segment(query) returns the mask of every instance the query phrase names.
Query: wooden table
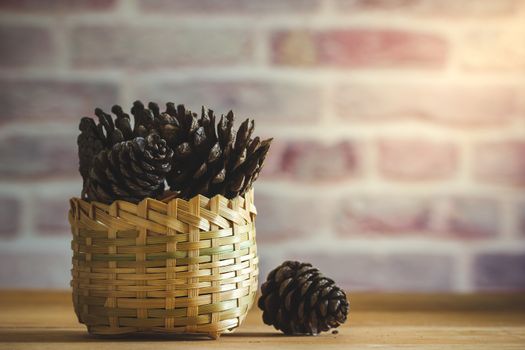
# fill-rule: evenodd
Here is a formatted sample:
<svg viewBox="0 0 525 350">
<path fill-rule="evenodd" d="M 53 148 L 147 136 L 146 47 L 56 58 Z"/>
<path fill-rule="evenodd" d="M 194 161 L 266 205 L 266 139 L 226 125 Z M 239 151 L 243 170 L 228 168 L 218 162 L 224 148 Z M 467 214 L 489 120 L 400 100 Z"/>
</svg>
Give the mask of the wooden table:
<svg viewBox="0 0 525 350">
<path fill-rule="evenodd" d="M 350 294 L 351 308 L 351 319 L 334 334 L 328 333 L 313 337 L 295 337 L 285 336 L 262 323 L 260 312 L 254 308 L 243 325 L 234 333 L 223 336 L 216 341 L 206 339 L 190 340 L 174 336 L 135 336 L 122 339 L 100 339 L 88 335 L 83 325 L 78 324 L 72 308 L 69 292 L 0 291 L 0 349 L 94 349 L 98 350 L 139 349 L 161 350 L 166 349 L 207 349 L 213 347 L 217 349 L 350 349 L 354 350 L 375 348 L 402 349 L 525 349 L 525 297 L 520 295 L 404 295 L 382 294 Z"/>
</svg>

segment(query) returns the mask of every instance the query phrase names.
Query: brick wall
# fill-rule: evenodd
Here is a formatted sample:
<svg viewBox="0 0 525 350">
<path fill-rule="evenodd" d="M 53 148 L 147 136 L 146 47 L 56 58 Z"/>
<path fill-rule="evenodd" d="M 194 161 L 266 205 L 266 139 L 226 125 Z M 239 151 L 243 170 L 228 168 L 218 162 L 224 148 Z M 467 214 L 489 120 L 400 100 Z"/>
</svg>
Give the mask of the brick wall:
<svg viewBox="0 0 525 350">
<path fill-rule="evenodd" d="M 508 290 L 525 289 L 525 0 L 172 0 L 117 0 L 0 1 L 0 287 L 67 287 L 70 264 L 67 199 L 80 191 L 75 142 L 78 120 L 98 106 L 108 109 L 114 102 L 130 106 L 134 99 L 173 100 L 198 109 L 203 103 L 222 113 L 232 109 L 240 115 L 256 118 L 260 135 L 276 137 L 262 179 L 257 183 L 258 233 L 263 274 L 283 260 L 293 258 L 311 261 L 350 290 L 443 291 Z"/>
</svg>

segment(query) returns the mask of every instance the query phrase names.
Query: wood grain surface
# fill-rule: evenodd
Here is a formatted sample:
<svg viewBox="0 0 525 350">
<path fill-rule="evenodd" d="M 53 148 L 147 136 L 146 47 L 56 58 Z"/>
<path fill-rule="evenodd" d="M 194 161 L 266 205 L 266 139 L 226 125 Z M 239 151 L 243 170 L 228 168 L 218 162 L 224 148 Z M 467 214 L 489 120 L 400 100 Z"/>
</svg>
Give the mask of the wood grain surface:
<svg viewBox="0 0 525 350">
<path fill-rule="evenodd" d="M 67 292 L 25 291 L 0 291 L 0 349 L 94 349 L 98 350 L 139 349 L 161 350 L 166 349 L 334 349 L 474 349 L 525 349 L 525 296 L 514 294 L 486 295 L 449 295 L 349 294 L 351 307 L 350 320 L 339 329 L 337 334 L 327 333 L 317 336 L 285 336 L 262 323 L 260 312 L 254 307 L 243 325 L 233 333 L 224 335 L 216 341 L 205 338 L 195 338 L 161 335 L 138 335 L 122 338 L 104 338 L 89 336 L 84 326 L 78 323 L 72 308 L 71 294 Z"/>
</svg>

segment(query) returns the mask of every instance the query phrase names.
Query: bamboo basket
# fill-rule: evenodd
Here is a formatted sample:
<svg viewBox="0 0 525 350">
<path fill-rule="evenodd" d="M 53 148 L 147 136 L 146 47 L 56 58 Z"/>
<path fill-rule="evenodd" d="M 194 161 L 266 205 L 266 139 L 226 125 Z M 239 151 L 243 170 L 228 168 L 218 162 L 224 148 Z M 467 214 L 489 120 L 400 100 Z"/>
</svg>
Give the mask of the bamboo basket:
<svg viewBox="0 0 525 350">
<path fill-rule="evenodd" d="M 255 236 L 255 223 L 256 209 L 253 203 L 253 189 L 244 195 L 230 200 L 222 196 L 209 198 L 199 195 L 189 200 L 175 199 L 165 202 L 147 198 L 137 204 L 124 201 L 116 201 L 110 205 L 73 198 L 70 201 L 69 219 L 72 230 L 73 267 L 72 273 L 73 305 L 80 323 L 84 323 L 91 334 L 112 335 L 141 332 L 154 332 L 196 334 L 205 334 L 215 339 L 222 333 L 229 332 L 239 326 L 246 316 L 254 301 L 258 283 L 258 260 Z"/>
</svg>

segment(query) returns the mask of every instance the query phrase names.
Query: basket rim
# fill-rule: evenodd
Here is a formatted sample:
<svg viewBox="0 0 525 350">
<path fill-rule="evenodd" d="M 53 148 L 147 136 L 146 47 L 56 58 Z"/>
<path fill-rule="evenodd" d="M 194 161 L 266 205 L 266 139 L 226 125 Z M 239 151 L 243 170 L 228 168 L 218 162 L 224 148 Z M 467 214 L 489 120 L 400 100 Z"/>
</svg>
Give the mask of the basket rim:
<svg viewBox="0 0 525 350">
<path fill-rule="evenodd" d="M 119 203 L 129 203 L 138 206 L 147 202 L 150 201 L 166 204 L 171 203 L 169 202 L 180 200 L 188 202 L 198 197 L 202 200 L 211 200 L 215 198 L 219 198 L 219 201 L 227 202 L 231 202 L 240 199 L 238 198 L 246 199 L 246 196 L 253 196 L 254 192 L 254 188 L 250 187 L 243 195 L 239 195 L 235 197 L 230 199 L 222 195 L 218 194 L 214 196 L 210 197 L 205 196 L 201 194 L 196 195 L 188 199 L 180 198 L 172 198 L 168 200 L 161 200 L 150 197 L 147 197 L 136 203 L 131 202 L 124 200 L 119 199 L 112 202 L 108 204 L 102 202 L 96 201 L 88 201 L 79 197 L 75 196 L 70 198 L 70 203 L 77 202 L 81 202 L 85 203 L 89 205 L 94 205 L 98 207 L 107 208 Z"/>
</svg>

